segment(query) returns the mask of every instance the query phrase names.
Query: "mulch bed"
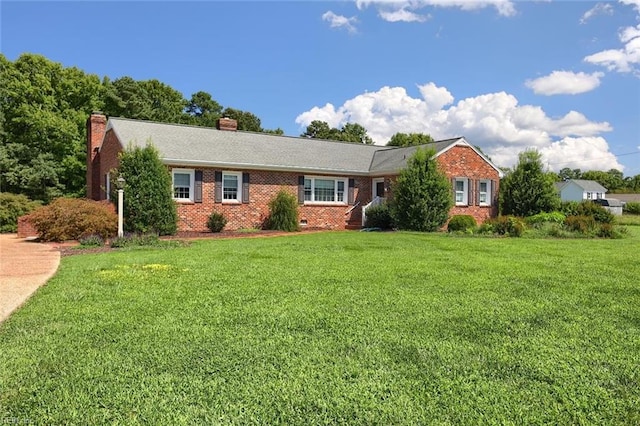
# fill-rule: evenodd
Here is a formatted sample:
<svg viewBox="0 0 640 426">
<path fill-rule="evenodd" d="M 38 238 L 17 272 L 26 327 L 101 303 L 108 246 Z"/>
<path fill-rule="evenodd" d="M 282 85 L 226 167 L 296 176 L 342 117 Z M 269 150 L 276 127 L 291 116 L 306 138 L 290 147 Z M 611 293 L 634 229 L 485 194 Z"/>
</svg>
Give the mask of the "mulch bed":
<svg viewBox="0 0 640 426">
<path fill-rule="evenodd" d="M 328 232 L 327 230 L 313 229 L 307 229 L 297 232 L 289 232 L 269 230 L 260 230 L 248 232 L 246 231 L 223 231 L 218 233 L 206 232 L 197 232 L 185 231 L 179 232 L 172 236 L 167 236 L 161 237 L 161 240 L 176 241 L 181 241 L 188 245 L 190 241 L 208 239 L 254 238 L 279 236 L 286 235 L 292 235 L 304 233 L 321 232 Z M 81 247 L 77 241 L 68 241 L 60 243 L 48 243 L 61 252 L 61 256 L 66 256 L 82 254 L 104 253 L 119 250 L 119 248 L 111 248 L 108 243 L 104 246 L 98 247 Z"/>
</svg>

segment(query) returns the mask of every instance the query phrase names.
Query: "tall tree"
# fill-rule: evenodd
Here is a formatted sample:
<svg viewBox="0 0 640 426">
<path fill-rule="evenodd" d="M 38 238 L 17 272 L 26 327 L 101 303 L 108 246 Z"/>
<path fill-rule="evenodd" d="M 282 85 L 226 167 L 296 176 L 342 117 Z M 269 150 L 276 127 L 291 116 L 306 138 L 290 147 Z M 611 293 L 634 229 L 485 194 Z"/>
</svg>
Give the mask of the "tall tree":
<svg viewBox="0 0 640 426">
<path fill-rule="evenodd" d="M 554 186 L 555 177 L 544 172 L 540 152 L 533 150 L 528 150 L 519 154 L 519 161 L 513 171 L 505 176 L 500 185 L 500 205 L 502 214 L 507 214 L 525 217 L 544 212 L 552 212 L 560 206 L 560 198 Z"/>
<path fill-rule="evenodd" d="M 167 85 L 155 79 L 142 81 L 137 81 L 129 77 L 122 77 L 111 82 L 106 81 L 107 94 L 105 100 L 104 112 L 109 116 L 115 116 L 153 121 L 175 123 L 181 122 L 187 102 L 179 92 Z"/>
<path fill-rule="evenodd" d="M 222 111 L 222 116 L 234 119 L 237 121 L 238 126 L 238 130 L 247 131 L 258 132 L 262 132 L 261 121 L 257 116 L 252 113 L 228 107 Z"/>
<path fill-rule="evenodd" d="M 223 108 L 217 101 L 216 102 L 208 92 L 200 91 L 193 94 L 186 107 L 185 112 L 187 115 L 186 123 L 209 127 L 215 127 L 217 120 L 221 117 Z"/>
<path fill-rule="evenodd" d="M 386 144 L 387 146 L 406 147 L 426 144 L 434 142 L 433 138 L 429 134 L 417 133 L 404 133 L 398 132 L 392 136 L 390 140 Z"/>
<path fill-rule="evenodd" d="M 439 229 L 447 222 L 449 211 L 453 204 L 453 198 L 451 194 L 451 185 L 445 174 L 441 171 L 435 157 L 435 150 L 418 148 L 414 155 L 408 160 L 406 168 L 401 171 L 393 187 L 393 196 L 390 202 L 391 213 L 397 226 L 401 229 L 431 232 Z"/>
<path fill-rule="evenodd" d="M 347 123 L 340 129 L 330 127 L 326 122 L 318 120 L 313 120 L 307 127 L 305 132 L 300 135 L 304 137 L 320 139 L 333 140 L 354 143 L 373 144 L 373 141 L 363 126 L 357 123 Z"/>
<path fill-rule="evenodd" d="M 89 75 L 76 68 L 67 68 L 40 55 L 23 54 L 13 64 L 0 54 L 0 90 L 2 127 L 0 153 L 0 190 L 27 195 L 31 198 L 48 202 L 58 196 L 79 196 L 83 194 L 85 182 L 85 124 L 87 116 L 94 110 L 102 108 L 103 87 L 97 75 Z"/>
<path fill-rule="evenodd" d="M 580 169 L 563 168 L 559 171 L 558 176 L 559 174 L 559 179 L 563 181 L 565 180 L 574 179 L 580 179 L 582 175 L 582 173 Z"/>
</svg>

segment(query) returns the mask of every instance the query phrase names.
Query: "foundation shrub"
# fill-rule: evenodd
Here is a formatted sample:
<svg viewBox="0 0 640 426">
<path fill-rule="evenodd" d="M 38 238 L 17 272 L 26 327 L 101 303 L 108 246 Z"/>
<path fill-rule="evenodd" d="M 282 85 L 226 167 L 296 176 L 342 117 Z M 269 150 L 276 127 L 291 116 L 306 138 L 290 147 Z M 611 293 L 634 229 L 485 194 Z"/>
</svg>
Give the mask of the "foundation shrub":
<svg viewBox="0 0 640 426">
<path fill-rule="evenodd" d="M 93 235 L 97 235 L 104 239 L 115 235 L 117 228 L 117 217 L 112 204 L 84 199 L 68 198 L 58 198 L 48 205 L 38 208 L 29 215 L 30 221 L 36 229 L 41 240 L 46 241 L 54 241 L 77 240 Z"/>
<path fill-rule="evenodd" d="M 227 220 L 222 213 L 216 212 L 212 212 L 207 221 L 207 226 L 210 231 L 214 233 L 218 233 L 222 231 L 226 225 Z"/>
<path fill-rule="evenodd" d="M 449 221 L 447 228 L 447 232 L 454 232 L 458 231 L 465 232 L 476 229 L 477 223 L 474 217 L 470 215 L 453 215 Z"/>
<path fill-rule="evenodd" d="M 267 220 L 267 225 L 268 229 L 285 231 L 290 232 L 299 230 L 299 219 L 297 198 L 293 195 L 284 190 L 280 190 L 276 196 L 268 203 L 269 209 L 269 216 Z"/>
<path fill-rule="evenodd" d="M 370 207 L 366 211 L 365 228 L 369 228 L 392 229 L 394 226 L 389 206 L 385 203 L 379 205 Z"/>
</svg>

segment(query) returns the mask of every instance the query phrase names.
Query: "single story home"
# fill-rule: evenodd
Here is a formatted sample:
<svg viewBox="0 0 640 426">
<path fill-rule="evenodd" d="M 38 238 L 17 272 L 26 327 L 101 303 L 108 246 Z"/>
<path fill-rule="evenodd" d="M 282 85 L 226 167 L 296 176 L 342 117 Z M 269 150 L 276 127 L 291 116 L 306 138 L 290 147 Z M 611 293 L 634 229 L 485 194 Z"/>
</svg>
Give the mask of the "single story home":
<svg viewBox="0 0 640 426">
<path fill-rule="evenodd" d="M 87 197 L 96 200 L 107 199 L 111 184 L 108 171 L 118 167 L 118 154 L 128 146 L 143 146 L 150 143 L 158 149 L 161 159 L 171 172 L 173 185 L 173 196 L 178 206 L 178 229 L 182 231 L 206 231 L 207 218 L 214 211 L 222 213 L 228 220 L 226 230 L 260 227 L 268 215 L 268 203 L 282 188 L 298 198 L 301 225 L 313 228 L 338 229 L 354 229 L 363 227 L 363 210 L 389 195 L 393 182 L 417 148 L 378 146 L 238 131 L 236 121 L 227 118 L 220 119 L 217 128 L 209 128 L 108 117 L 94 112 L 87 121 Z M 427 145 L 436 151 L 435 157 L 452 184 L 454 205 L 449 214 L 470 214 L 479 222 L 497 215 L 498 186 L 503 172 L 477 149 L 461 137 L 439 141 Z"/>
<path fill-rule="evenodd" d="M 594 180 L 569 179 L 562 182 L 557 182 L 555 185 L 560 195 L 561 201 L 576 201 L 580 202 L 584 200 L 590 200 L 605 199 L 606 195 L 607 189 Z"/>
</svg>

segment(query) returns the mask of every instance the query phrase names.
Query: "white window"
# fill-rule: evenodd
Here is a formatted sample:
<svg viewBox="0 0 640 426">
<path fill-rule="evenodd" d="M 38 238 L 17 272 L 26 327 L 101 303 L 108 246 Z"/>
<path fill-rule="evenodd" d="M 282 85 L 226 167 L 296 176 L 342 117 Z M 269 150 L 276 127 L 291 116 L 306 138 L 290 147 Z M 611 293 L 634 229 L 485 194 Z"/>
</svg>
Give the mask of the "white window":
<svg viewBox="0 0 640 426">
<path fill-rule="evenodd" d="M 591 192 L 587 192 L 587 199 L 590 200 L 592 199 L 592 194 Z"/>
<path fill-rule="evenodd" d="M 195 174 L 193 169 L 172 169 L 173 193 L 173 197 L 176 201 L 183 202 L 194 202 L 194 182 Z"/>
<path fill-rule="evenodd" d="M 487 180 L 481 180 L 478 184 L 478 200 L 480 206 L 491 206 L 491 181 Z"/>
<path fill-rule="evenodd" d="M 304 182 L 304 201 L 310 203 L 329 203 L 346 204 L 347 200 L 345 194 L 347 186 L 347 180 L 322 177 L 305 177 Z"/>
<path fill-rule="evenodd" d="M 222 198 L 223 202 L 242 202 L 241 197 L 242 193 L 241 189 L 242 179 L 242 173 L 238 172 L 223 172 L 222 179 Z"/>
<path fill-rule="evenodd" d="M 468 178 L 456 178 L 454 180 L 455 202 L 456 205 L 468 205 Z"/>
</svg>

